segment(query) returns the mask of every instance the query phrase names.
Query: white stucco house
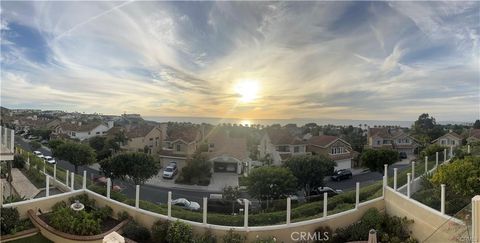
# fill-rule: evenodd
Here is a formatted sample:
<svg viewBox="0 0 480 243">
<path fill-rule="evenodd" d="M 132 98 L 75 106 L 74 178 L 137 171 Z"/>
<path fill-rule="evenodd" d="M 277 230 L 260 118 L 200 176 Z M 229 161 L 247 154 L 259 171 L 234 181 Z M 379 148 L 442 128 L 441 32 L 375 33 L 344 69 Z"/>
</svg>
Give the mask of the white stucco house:
<svg viewBox="0 0 480 243">
<path fill-rule="evenodd" d="M 72 139 L 76 139 L 83 140 L 88 139 L 95 136 L 102 136 L 106 135 L 109 130 L 113 127 L 113 121 L 110 121 L 106 123 L 100 122 L 91 122 L 87 123 L 77 122 L 68 122 L 62 123 L 58 125 L 54 128 L 54 134 L 59 135 L 65 135 Z"/>
</svg>

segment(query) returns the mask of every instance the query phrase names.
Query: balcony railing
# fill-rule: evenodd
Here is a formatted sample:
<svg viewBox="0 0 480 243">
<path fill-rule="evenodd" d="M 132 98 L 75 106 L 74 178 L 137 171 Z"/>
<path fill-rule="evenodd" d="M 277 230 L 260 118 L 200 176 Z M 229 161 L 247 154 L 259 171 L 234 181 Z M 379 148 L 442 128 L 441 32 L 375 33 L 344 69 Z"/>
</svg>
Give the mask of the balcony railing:
<svg viewBox="0 0 480 243">
<path fill-rule="evenodd" d="M 3 126 L 0 126 L 1 130 L 0 137 L 0 160 L 4 161 L 7 160 L 13 160 L 14 150 L 14 131 L 11 129 L 7 128 Z"/>
</svg>

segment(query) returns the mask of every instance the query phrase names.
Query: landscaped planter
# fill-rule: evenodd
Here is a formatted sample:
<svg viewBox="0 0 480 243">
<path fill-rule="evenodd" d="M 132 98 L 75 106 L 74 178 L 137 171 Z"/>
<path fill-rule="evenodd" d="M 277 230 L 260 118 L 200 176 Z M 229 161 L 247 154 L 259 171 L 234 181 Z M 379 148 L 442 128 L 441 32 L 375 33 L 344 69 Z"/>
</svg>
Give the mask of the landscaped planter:
<svg viewBox="0 0 480 243">
<path fill-rule="evenodd" d="M 122 234 L 122 228 L 128 223 L 128 219 L 122 221 L 112 228 L 107 231 L 100 233 L 102 234 L 83 236 L 79 235 L 75 235 L 59 231 L 48 224 L 32 210 L 28 210 L 28 215 L 31 220 L 36 227 L 40 230 L 41 234 L 50 240 L 56 242 L 102 242 L 103 238 L 110 233 L 115 231 Z"/>
<path fill-rule="evenodd" d="M 38 233 L 40 231 L 36 228 L 33 228 L 29 229 L 17 232 L 18 233 L 12 234 L 4 235 L 0 237 L 0 242 L 7 242 L 24 238 L 32 236 Z"/>
</svg>

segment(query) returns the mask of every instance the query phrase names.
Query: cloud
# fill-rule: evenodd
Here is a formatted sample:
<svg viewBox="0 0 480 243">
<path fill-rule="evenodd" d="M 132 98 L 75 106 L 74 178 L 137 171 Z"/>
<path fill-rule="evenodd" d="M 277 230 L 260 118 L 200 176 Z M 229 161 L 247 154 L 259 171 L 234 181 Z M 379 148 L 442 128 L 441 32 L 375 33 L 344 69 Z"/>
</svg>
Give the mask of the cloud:
<svg viewBox="0 0 480 243">
<path fill-rule="evenodd" d="M 264 118 L 317 117 L 363 119 L 391 119 L 414 120 L 420 112 L 431 112 L 440 120 L 471 120 L 479 117 L 478 96 L 479 26 L 478 22 L 480 6 L 479 2 L 390 2 L 131 2 L 6 2 L 2 4 L 1 40 L 2 46 L 1 64 L 2 106 L 17 106 L 57 107 L 63 109 L 105 113 L 138 112 L 145 115 L 198 116 Z M 233 86 L 242 79 L 257 79 L 261 84 L 259 98 L 251 103 L 240 103 Z"/>
</svg>

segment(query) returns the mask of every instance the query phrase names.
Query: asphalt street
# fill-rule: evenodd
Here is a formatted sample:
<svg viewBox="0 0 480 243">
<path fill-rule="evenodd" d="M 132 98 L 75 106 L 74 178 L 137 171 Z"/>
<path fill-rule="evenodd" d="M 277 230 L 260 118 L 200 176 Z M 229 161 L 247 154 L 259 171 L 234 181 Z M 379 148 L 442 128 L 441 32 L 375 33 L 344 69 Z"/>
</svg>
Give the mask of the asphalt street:
<svg viewBox="0 0 480 243">
<path fill-rule="evenodd" d="M 199 189 L 185 189 L 175 188 L 159 185 L 142 185 L 140 188 L 140 199 L 156 203 L 166 203 L 167 199 L 168 191 L 172 191 L 172 199 L 181 198 L 185 198 L 189 200 L 201 203 L 203 197 L 208 197 L 212 192 L 197 190 Z M 356 185 L 356 182 L 360 182 L 361 187 L 369 185 L 377 181 L 382 180 L 382 174 L 378 172 L 368 172 L 356 175 L 355 175 L 350 179 L 343 180 L 339 182 L 335 181 L 330 181 L 326 182 L 326 186 L 347 191 L 355 189 Z M 113 185 L 118 185 L 123 188 L 122 193 L 123 193 L 130 198 L 135 198 L 135 185 L 128 181 L 115 180 Z M 86 169 L 88 178 L 101 176 L 100 172 L 87 166 L 80 166 L 78 170 L 80 174 Z M 56 159 L 58 167 L 71 171 L 74 171 L 74 166 L 67 161 Z M 15 138 L 15 143 L 24 148 L 31 150 L 28 140 L 25 140 L 17 135 Z M 389 176 L 393 176 L 393 168 L 397 168 L 401 171 L 411 167 L 407 164 L 398 164 L 390 166 L 388 172 Z M 52 155 L 50 150 L 43 146 L 38 150 L 45 155 Z"/>
</svg>

